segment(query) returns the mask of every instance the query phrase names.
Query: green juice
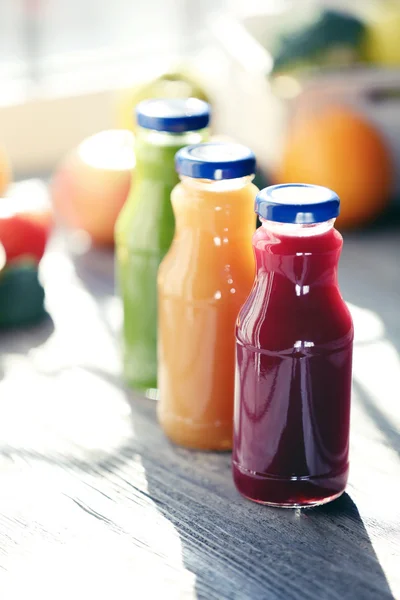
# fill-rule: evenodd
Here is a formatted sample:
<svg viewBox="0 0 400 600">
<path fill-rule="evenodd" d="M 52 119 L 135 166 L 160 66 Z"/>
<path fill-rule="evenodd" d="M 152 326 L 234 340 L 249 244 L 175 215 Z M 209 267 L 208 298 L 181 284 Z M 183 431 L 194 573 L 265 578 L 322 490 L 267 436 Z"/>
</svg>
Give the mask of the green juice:
<svg viewBox="0 0 400 600">
<path fill-rule="evenodd" d="M 207 139 L 207 128 L 196 132 L 170 133 L 138 128 L 135 149 L 137 162 L 130 194 L 117 222 L 115 235 L 117 263 L 117 283 L 123 306 L 123 367 L 125 380 L 128 385 L 151 396 L 157 388 L 157 274 L 160 263 L 169 249 L 174 235 L 174 217 L 170 199 L 171 191 L 179 180 L 174 168 L 174 158 L 177 151 L 184 146 L 201 142 Z"/>
</svg>

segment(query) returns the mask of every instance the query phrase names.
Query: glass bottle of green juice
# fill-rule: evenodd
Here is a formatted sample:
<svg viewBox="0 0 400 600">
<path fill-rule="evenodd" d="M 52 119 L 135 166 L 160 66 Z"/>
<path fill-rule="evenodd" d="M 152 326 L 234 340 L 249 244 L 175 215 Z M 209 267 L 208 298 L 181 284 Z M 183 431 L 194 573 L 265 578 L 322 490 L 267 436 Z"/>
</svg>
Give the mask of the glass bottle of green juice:
<svg viewBox="0 0 400 600">
<path fill-rule="evenodd" d="M 123 366 L 125 381 L 131 387 L 156 398 L 157 382 L 157 270 L 171 244 L 174 234 L 174 217 L 170 200 L 171 191 L 179 180 L 174 167 L 174 158 L 177 151 L 185 146 L 208 140 L 208 127 L 210 116 L 210 107 L 206 102 L 193 98 L 183 99 L 152 99 L 141 102 L 136 109 L 137 127 L 135 147 L 136 165 L 132 187 L 125 205 L 118 219 L 115 232 L 117 285 L 122 299 L 123 311 Z"/>
</svg>

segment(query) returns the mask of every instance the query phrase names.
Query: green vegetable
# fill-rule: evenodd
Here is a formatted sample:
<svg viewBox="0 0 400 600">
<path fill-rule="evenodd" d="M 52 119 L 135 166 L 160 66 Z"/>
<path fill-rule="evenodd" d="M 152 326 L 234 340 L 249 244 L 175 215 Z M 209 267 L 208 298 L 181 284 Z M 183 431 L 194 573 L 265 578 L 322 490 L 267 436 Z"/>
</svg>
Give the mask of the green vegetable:
<svg viewBox="0 0 400 600">
<path fill-rule="evenodd" d="M 330 10 L 325 10 L 310 24 L 289 34 L 283 34 L 278 43 L 278 47 L 274 55 L 274 72 L 293 70 L 298 66 L 341 66 L 361 60 L 361 46 L 366 28 L 361 20 L 353 16 Z"/>
<path fill-rule="evenodd" d="M 44 291 L 38 279 L 38 272 L 35 264 L 29 263 L 20 264 L 6 268 L 1 272 L 0 279 L 0 328 L 20 326 L 37 323 L 47 316 L 44 306 Z"/>
</svg>

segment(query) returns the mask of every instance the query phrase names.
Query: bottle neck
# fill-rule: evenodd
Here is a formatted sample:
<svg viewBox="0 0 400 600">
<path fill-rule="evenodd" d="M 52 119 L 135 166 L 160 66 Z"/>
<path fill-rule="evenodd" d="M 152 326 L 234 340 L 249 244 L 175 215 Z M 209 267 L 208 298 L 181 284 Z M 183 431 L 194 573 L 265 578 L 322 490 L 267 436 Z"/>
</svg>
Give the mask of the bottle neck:
<svg viewBox="0 0 400 600">
<path fill-rule="evenodd" d="M 244 230 L 250 241 L 251 236 L 255 229 L 254 200 L 257 190 L 252 183 L 254 175 L 244 177 L 217 181 L 192 178 L 185 176 L 180 176 L 181 182 L 175 189 L 171 197 L 175 215 L 177 231 L 187 227 L 209 232 L 213 235 L 224 237 L 242 235 Z M 251 229 L 247 228 L 249 223 L 253 225 Z"/>
<path fill-rule="evenodd" d="M 133 175 L 135 184 L 145 181 L 156 182 L 161 186 L 171 190 L 179 181 L 178 176 L 175 170 L 174 161 L 176 152 L 181 148 L 187 145 L 200 143 L 207 140 L 208 133 L 208 129 L 181 133 L 173 133 L 156 131 L 142 128 L 139 127 L 135 141 L 136 167 Z"/>
<path fill-rule="evenodd" d="M 251 183 L 255 177 L 253 173 L 251 175 L 239 178 L 219 180 L 214 180 L 200 179 L 184 176 L 179 176 L 183 187 L 191 191 L 196 190 L 197 192 L 216 193 L 216 194 L 239 190 L 245 187 Z"/>
<path fill-rule="evenodd" d="M 278 280 L 286 281 L 286 285 L 292 286 L 331 285 L 337 285 L 337 267 L 342 245 L 341 235 L 334 228 L 334 219 L 325 222 L 314 224 L 288 224 L 262 220 L 262 225 L 256 233 L 253 241 L 259 275 L 273 273 L 278 276 Z"/>
<path fill-rule="evenodd" d="M 178 133 L 167 132 L 148 129 L 141 127 L 137 127 L 136 140 L 136 144 L 139 148 L 143 144 L 153 146 L 157 148 L 172 147 L 180 148 L 189 145 L 197 144 L 207 140 L 209 136 L 209 129 L 205 128 L 197 131 L 189 131 Z"/>
<path fill-rule="evenodd" d="M 267 220 L 260 218 L 261 224 L 263 228 L 273 234 L 280 236 L 300 237 L 302 238 L 315 236 L 324 234 L 334 228 L 335 218 L 322 223 L 304 224 L 281 223 Z"/>
</svg>

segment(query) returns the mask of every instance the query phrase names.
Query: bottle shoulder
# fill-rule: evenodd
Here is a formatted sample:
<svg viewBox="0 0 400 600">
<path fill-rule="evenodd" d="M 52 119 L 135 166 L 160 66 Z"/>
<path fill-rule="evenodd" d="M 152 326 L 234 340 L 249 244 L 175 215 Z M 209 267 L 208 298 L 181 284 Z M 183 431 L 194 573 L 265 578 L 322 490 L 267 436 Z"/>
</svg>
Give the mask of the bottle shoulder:
<svg viewBox="0 0 400 600">
<path fill-rule="evenodd" d="M 229 187 L 230 180 L 221 180 L 214 183 L 202 184 L 202 182 L 190 184 L 181 181 L 175 185 L 171 197 L 172 201 L 178 203 L 179 209 L 190 209 L 200 205 L 203 211 L 207 205 L 211 208 L 220 207 L 232 203 L 236 211 L 242 203 L 246 211 L 250 205 L 252 215 L 253 213 L 253 206 L 255 197 L 259 190 L 251 181 L 239 187 L 235 186 Z"/>
<path fill-rule="evenodd" d="M 200 248 L 190 244 L 180 243 L 175 239 L 160 266 L 158 277 L 159 292 L 166 296 L 177 296 L 191 300 L 194 297 L 212 301 L 217 300 L 230 302 L 240 298 L 242 304 L 250 291 L 254 278 L 254 258 L 251 252 L 244 253 L 239 257 L 226 253 L 207 251 L 204 246 Z"/>
<path fill-rule="evenodd" d="M 261 251 L 266 250 L 275 255 L 298 255 L 302 254 L 313 255 L 319 255 L 331 252 L 340 252 L 343 244 L 343 239 L 340 233 L 333 227 L 327 231 L 314 235 L 289 235 L 272 230 L 262 226 L 255 231 L 252 242 L 254 249 Z"/>
<path fill-rule="evenodd" d="M 159 186 L 154 182 L 140 182 L 138 186 L 135 186 L 121 211 L 116 223 L 115 232 L 115 238 L 117 246 L 124 246 L 131 250 L 157 250 L 165 254 L 169 247 L 173 238 L 175 227 L 175 221 L 170 199 L 170 188 Z"/>
<path fill-rule="evenodd" d="M 295 347 L 300 342 L 313 347 L 329 344 L 346 344 L 353 340 L 354 331 L 352 318 L 350 312 L 337 287 L 323 290 L 313 297 L 289 296 L 271 293 L 269 297 L 256 281 L 238 316 L 236 331 L 237 338 L 240 343 L 257 348 L 275 350 L 282 350 Z"/>
</svg>

